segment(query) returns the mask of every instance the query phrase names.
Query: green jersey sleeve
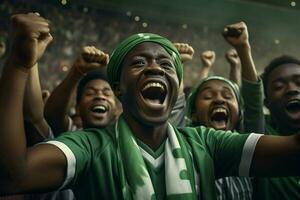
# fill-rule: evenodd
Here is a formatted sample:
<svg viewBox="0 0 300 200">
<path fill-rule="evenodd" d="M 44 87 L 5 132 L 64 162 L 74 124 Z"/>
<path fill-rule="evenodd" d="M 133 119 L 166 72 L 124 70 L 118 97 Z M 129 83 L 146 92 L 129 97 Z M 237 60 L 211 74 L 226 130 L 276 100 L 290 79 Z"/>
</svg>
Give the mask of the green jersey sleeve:
<svg viewBox="0 0 300 200">
<path fill-rule="evenodd" d="M 90 167 L 92 160 L 92 156 L 97 152 L 101 152 L 101 148 L 105 147 L 105 138 L 104 140 L 106 134 L 102 134 L 97 130 L 90 129 L 85 131 L 79 131 L 67 132 L 63 134 L 51 141 L 46 142 L 46 143 L 54 145 L 58 147 L 64 154 L 67 160 L 67 165 L 65 181 L 61 188 L 72 187 L 76 182 L 80 181 L 80 177 L 84 177 Z"/>
<path fill-rule="evenodd" d="M 236 132 L 217 130 L 210 128 L 202 127 L 198 127 L 197 131 L 201 141 L 205 146 L 206 149 L 213 160 L 215 170 L 215 174 L 216 178 L 231 176 L 249 176 L 250 167 L 256 144 L 262 134 L 240 134 Z"/>
</svg>

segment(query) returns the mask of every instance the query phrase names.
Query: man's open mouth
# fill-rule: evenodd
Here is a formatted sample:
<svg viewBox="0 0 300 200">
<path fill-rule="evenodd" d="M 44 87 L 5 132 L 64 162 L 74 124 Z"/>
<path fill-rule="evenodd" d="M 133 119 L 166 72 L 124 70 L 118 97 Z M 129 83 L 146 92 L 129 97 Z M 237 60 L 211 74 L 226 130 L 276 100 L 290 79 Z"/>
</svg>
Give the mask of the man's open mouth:
<svg viewBox="0 0 300 200">
<path fill-rule="evenodd" d="M 217 129 L 221 129 L 225 130 L 227 128 L 227 124 L 229 119 L 229 116 L 227 110 L 224 108 L 222 108 L 218 107 L 213 109 L 210 116 L 210 120 L 213 126 L 213 128 Z"/>
<path fill-rule="evenodd" d="M 145 101 L 150 104 L 153 105 L 163 104 L 165 100 L 167 92 L 165 87 L 162 83 L 158 82 L 148 82 L 142 89 L 141 94 Z"/>
<path fill-rule="evenodd" d="M 96 105 L 92 107 L 91 111 L 98 114 L 102 114 L 107 112 L 108 110 L 108 108 L 106 106 L 102 105 Z"/>
<path fill-rule="evenodd" d="M 286 110 L 290 113 L 296 113 L 300 112 L 300 100 L 296 99 L 294 100 L 290 100 L 286 105 Z"/>
</svg>

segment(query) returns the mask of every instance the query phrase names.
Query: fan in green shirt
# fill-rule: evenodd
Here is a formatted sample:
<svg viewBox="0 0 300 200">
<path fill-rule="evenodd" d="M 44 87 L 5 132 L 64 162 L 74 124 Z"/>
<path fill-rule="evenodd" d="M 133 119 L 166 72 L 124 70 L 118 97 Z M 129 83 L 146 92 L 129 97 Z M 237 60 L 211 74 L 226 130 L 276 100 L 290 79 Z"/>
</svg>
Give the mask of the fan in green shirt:
<svg viewBox="0 0 300 200">
<path fill-rule="evenodd" d="M 182 68 L 177 50 L 169 40 L 158 35 L 145 33 L 136 34 L 121 42 L 112 54 L 108 67 L 109 81 L 116 95 L 121 101 L 124 110 L 117 123 L 104 129 L 90 129 L 61 135 L 56 140 L 27 149 L 24 134 L 22 114 L 22 99 L 29 70 L 38 60 L 52 38 L 50 34 L 49 22 L 35 13 L 13 15 L 12 24 L 13 37 L 9 60 L 2 74 L 0 93 L 0 113 L 7 113 L 0 119 L 0 140 L 2 144 L 0 148 L 0 194 L 35 192 L 39 192 L 71 187 L 77 199 L 198 199 L 215 199 L 214 179 L 226 176 L 271 175 L 299 175 L 300 139 L 298 135 L 283 137 L 262 136 L 255 134 L 248 135 L 229 132 L 202 127 L 175 128 L 167 122 L 177 98 L 179 85 L 182 78 Z M 164 165 L 164 185 L 156 185 L 155 172 L 151 172 L 150 168 L 159 168 L 162 152 Z M 153 152 L 148 150 L 147 145 Z M 285 166 L 280 165 L 283 161 Z"/>
<path fill-rule="evenodd" d="M 266 117 L 266 129 L 265 131 L 266 135 L 274 135 L 278 136 L 283 135 L 289 135 L 298 134 L 300 130 L 300 60 L 289 56 L 282 56 L 276 58 L 270 62 L 270 64 L 266 67 L 262 76 L 265 92 L 265 104 L 270 111 L 270 115 Z M 254 179 L 254 199 L 260 199 L 272 200 L 279 199 L 300 199 L 300 177 L 294 176 L 289 177 L 265 178 L 258 178 Z"/>
</svg>

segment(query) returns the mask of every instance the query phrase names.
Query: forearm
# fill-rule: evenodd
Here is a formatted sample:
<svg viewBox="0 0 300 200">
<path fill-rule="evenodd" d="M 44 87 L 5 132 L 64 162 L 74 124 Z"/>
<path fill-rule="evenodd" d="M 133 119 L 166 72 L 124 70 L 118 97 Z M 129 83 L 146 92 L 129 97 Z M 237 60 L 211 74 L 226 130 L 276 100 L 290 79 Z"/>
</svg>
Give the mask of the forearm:
<svg viewBox="0 0 300 200">
<path fill-rule="evenodd" d="M 248 45 L 244 45 L 240 47 L 236 48 L 237 51 L 240 58 L 241 62 L 242 69 L 241 70 L 242 78 L 248 81 L 258 81 L 258 78 L 256 68 L 252 57 L 251 48 L 249 44 Z"/>
<path fill-rule="evenodd" d="M 240 66 L 235 66 L 231 65 L 230 70 L 229 76 L 230 80 L 237 84 L 240 88 L 241 86 L 241 71 Z"/>
<path fill-rule="evenodd" d="M 26 83 L 28 76 L 28 71 L 24 68 L 22 66 L 18 67 L 13 64 L 7 63 L 3 71 L 0 86 L 0 113 L 2 113 L 2 117 L 0 121 L 0 140 L 2 144 L 0 146 L 0 161 L 1 165 L 0 176 L 6 179 L 10 179 L 12 177 L 19 177 L 23 175 L 25 163 L 26 145 L 25 133 L 24 129 L 23 108 L 23 99 L 25 88 Z"/>
<path fill-rule="evenodd" d="M 36 64 L 30 71 L 28 79 L 26 86 L 24 97 L 24 119 L 28 124 L 36 130 L 34 132 L 26 130 L 26 135 L 38 134 L 38 136 L 33 136 L 33 138 L 39 138 L 41 139 L 36 142 L 39 142 L 48 137 L 49 129 L 47 122 L 44 118 L 44 102 L 43 102 L 41 89 L 38 71 L 38 64 Z M 28 138 L 32 138 L 30 135 Z M 31 144 L 34 141 L 30 141 Z"/>
<path fill-rule="evenodd" d="M 263 110 L 263 87 L 262 82 L 260 79 L 256 82 L 250 82 L 243 79 L 242 82 L 241 93 L 244 100 L 244 132 L 249 133 L 247 132 L 264 133 L 265 129 L 265 122 Z"/>
<path fill-rule="evenodd" d="M 54 89 L 45 106 L 45 116 L 53 131 L 56 135 L 62 132 L 67 131 L 68 125 L 68 113 L 70 109 L 72 102 L 73 95 L 75 91 L 77 85 L 82 75 L 78 73 L 73 67 L 70 72 L 64 80 L 63 80 L 61 84 Z"/>
<path fill-rule="evenodd" d="M 198 80 L 204 79 L 204 78 L 208 77 L 210 69 L 210 68 L 206 66 L 202 66 L 199 73 L 199 77 Z"/>
</svg>

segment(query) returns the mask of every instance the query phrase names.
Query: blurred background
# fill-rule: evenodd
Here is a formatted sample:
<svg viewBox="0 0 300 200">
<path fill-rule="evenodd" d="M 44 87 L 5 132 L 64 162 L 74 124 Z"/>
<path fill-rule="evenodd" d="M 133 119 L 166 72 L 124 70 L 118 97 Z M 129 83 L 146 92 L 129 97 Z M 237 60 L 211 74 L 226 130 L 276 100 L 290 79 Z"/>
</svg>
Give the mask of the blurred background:
<svg viewBox="0 0 300 200">
<path fill-rule="evenodd" d="M 157 33 L 168 38 L 172 41 L 188 43 L 195 49 L 194 60 L 186 64 L 184 78 L 186 86 L 192 86 L 196 81 L 201 64 L 199 55 L 203 50 L 216 50 L 216 61 L 211 73 L 228 77 L 229 66 L 224 57 L 226 51 L 230 48 L 221 35 L 224 25 L 243 21 L 247 23 L 255 63 L 259 73 L 263 70 L 264 66 L 273 58 L 284 54 L 290 55 L 300 58 L 300 0 L 291 1 L 287 0 L 180 0 L 87 0 L 83 1 L 67 0 L 0 0 L 0 56 L 4 54 L 0 59 L 1 67 L 3 63 L 3 59 L 7 53 L 3 53 L 3 45 L 8 52 L 9 40 L 9 18 L 13 13 L 26 12 L 38 12 L 51 21 L 51 26 L 54 40 L 46 52 L 40 63 L 40 71 L 42 87 L 50 90 L 58 84 L 68 71 L 80 48 L 84 45 L 93 45 L 110 54 L 118 42 L 131 34 L 139 32 L 150 32 Z"/>
</svg>

